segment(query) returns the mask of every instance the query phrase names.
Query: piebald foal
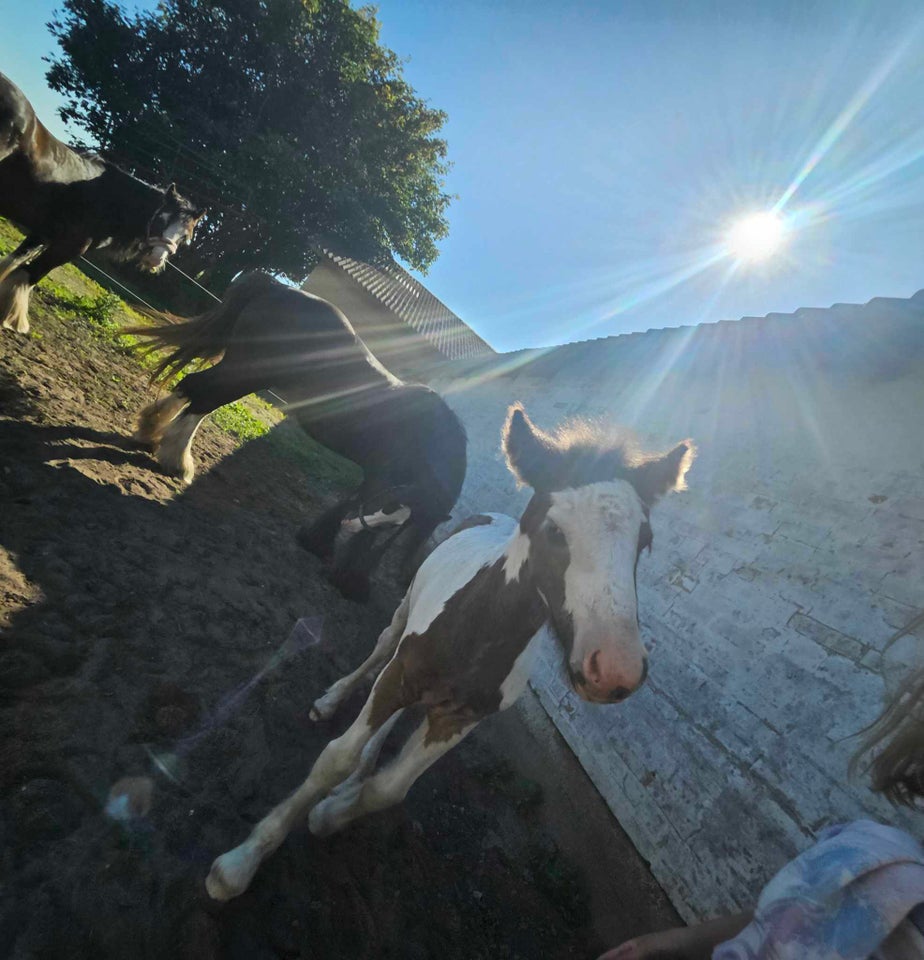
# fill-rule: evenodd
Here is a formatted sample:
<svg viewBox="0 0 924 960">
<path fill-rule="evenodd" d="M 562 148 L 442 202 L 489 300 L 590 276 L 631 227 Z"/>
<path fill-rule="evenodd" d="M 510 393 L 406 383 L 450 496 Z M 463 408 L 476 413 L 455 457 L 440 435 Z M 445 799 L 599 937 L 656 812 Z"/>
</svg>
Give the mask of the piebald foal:
<svg viewBox="0 0 924 960">
<path fill-rule="evenodd" d="M 585 423 L 572 424 L 551 435 L 535 428 L 519 405 L 510 409 L 502 440 L 510 470 L 535 492 L 519 521 L 495 514 L 472 518 L 427 558 L 370 657 L 352 674 L 338 681 L 314 704 L 313 719 L 325 719 L 364 678 L 377 675 L 371 693 L 354 724 L 323 750 L 306 781 L 256 826 L 244 843 L 216 859 L 205 883 L 210 896 L 223 901 L 244 892 L 263 859 L 276 850 L 296 823 L 308 813 L 311 832 L 329 835 L 358 817 L 400 802 L 416 779 L 487 716 L 512 705 L 525 688 L 540 639 L 549 627 L 565 655 L 569 679 L 578 696 L 595 703 L 619 703 L 641 685 L 647 674 L 647 658 L 639 636 L 635 575 L 639 555 L 652 541 L 648 508 L 667 491 L 681 489 L 695 450 L 688 440 L 661 457 L 637 457 Z M 423 705 L 426 717 L 391 763 L 372 774 L 383 741 L 404 707 Z"/>
</svg>

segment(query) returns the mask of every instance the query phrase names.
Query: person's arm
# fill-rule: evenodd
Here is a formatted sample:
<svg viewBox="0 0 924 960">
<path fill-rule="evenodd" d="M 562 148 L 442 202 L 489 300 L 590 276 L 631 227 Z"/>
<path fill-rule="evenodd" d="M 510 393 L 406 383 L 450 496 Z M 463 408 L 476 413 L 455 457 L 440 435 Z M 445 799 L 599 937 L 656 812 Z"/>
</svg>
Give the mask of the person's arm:
<svg viewBox="0 0 924 960">
<path fill-rule="evenodd" d="M 732 916 L 718 918 L 690 927 L 677 928 L 636 938 L 626 942 L 602 955 L 598 960 L 710 960 L 714 947 L 737 936 L 753 919 L 753 911 Z"/>
</svg>

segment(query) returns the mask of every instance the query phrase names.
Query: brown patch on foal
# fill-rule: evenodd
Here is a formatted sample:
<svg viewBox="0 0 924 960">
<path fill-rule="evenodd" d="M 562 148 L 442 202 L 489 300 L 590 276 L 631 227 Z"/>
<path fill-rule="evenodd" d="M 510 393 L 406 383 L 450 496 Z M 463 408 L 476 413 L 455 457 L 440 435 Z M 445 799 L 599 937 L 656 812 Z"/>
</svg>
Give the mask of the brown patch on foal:
<svg viewBox="0 0 924 960">
<path fill-rule="evenodd" d="M 547 618 L 546 608 L 534 586 L 523 578 L 507 583 L 504 568 L 507 556 L 502 556 L 492 566 L 483 568 L 445 603 L 442 610 L 422 634 L 412 633 L 402 638 L 394 658 L 379 677 L 374 692 L 368 723 L 376 730 L 398 709 L 420 703 L 427 707 L 429 726 L 425 743 L 444 742 L 459 733 L 462 729 L 499 710 L 502 697 L 501 688 L 519 656 Z M 466 637 L 475 638 L 475 646 L 464 642 Z"/>
</svg>

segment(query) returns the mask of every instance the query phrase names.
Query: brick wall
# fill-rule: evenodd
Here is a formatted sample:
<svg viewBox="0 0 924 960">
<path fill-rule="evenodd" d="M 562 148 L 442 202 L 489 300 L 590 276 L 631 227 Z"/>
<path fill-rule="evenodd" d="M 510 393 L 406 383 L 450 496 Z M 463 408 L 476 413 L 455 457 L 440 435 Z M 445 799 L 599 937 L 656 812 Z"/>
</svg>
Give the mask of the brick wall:
<svg viewBox="0 0 924 960">
<path fill-rule="evenodd" d="M 569 415 L 604 416 L 628 426 L 653 450 L 692 436 L 701 451 L 688 479 L 690 490 L 667 499 L 654 510 L 655 550 L 640 562 L 638 588 L 644 639 L 651 652 L 650 681 L 624 705 L 600 708 L 581 703 L 563 684 L 554 652 L 544 657 L 533 683 L 539 698 L 682 914 L 691 920 L 749 904 L 768 877 L 830 822 L 868 816 L 912 826 L 914 818 L 894 811 L 858 783 L 845 782 L 851 744 L 843 738 L 874 719 L 886 688 L 919 657 L 920 637 L 908 636 L 881 654 L 891 635 L 924 608 L 924 297 L 909 300 L 883 300 L 697 328 L 655 332 L 500 357 L 493 361 L 448 364 L 432 382 L 460 414 L 470 434 L 470 468 L 458 514 L 494 510 L 516 513 L 528 498 L 507 473 L 499 451 L 499 430 L 508 404 L 519 399 L 539 426 L 552 426 Z"/>
</svg>

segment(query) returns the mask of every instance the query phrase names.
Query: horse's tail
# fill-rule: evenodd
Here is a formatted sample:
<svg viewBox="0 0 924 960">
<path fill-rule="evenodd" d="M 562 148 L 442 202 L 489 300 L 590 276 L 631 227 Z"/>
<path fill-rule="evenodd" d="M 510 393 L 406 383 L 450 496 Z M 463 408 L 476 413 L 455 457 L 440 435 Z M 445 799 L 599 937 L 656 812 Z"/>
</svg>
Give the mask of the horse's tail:
<svg viewBox="0 0 924 960">
<path fill-rule="evenodd" d="M 170 313 L 141 308 L 140 312 L 157 322 L 154 326 L 143 325 L 123 327 L 121 332 L 139 337 L 144 342 L 139 351 L 146 356 L 173 347 L 154 367 L 151 376 L 152 382 L 166 382 L 195 360 L 217 362 L 223 354 L 241 311 L 257 297 L 279 286 L 278 282 L 266 274 L 254 273 L 245 275 L 230 284 L 221 303 L 202 314 L 185 320 Z"/>
</svg>

